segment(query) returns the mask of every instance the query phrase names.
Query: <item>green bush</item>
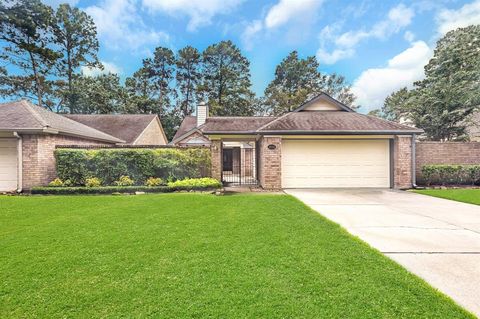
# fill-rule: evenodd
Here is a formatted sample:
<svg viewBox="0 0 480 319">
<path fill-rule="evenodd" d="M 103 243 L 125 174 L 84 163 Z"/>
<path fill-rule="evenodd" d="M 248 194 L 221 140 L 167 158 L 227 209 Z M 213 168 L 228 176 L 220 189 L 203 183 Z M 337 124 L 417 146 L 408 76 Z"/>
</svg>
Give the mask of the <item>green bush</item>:
<svg viewBox="0 0 480 319">
<path fill-rule="evenodd" d="M 145 182 L 145 186 L 153 187 L 162 185 L 163 184 L 164 184 L 163 180 L 161 178 L 149 177 Z"/>
<path fill-rule="evenodd" d="M 422 176 L 424 180 L 427 185 L 465 185 L 469 184 L 471 185 L 480 184 L 480 165 L 426 165 L 422 167 Z"/>
<path fill-rule="evenodd" d="M 55 151 L 57 175 L 63 180 L 70 180 L 73 186 L 85 185 L 86 178 L 95 176 L 101 179 L 104 185 L 111 185 L 123 175 L 129 176 L 139 185 L 143 185 L 149 177 L 154 177 L 170 181 L 188 178 L 197 178 L 209 176 L 211 163 L 210 152 L 209 148 L 191 148 L 183 149 L 169 148 L 147 149 L 126 149 L 59 149 Z"/>
<path fill-rule="evenodd" d="M 133 180 L 128 176 L 121 176 L 118 181 L 114 181 L 114 185 L 119 186 L 133 186 L 135 184 Z"/>
<path fill-rule="evenodd" d="M 92 178 L 87 178 L 85 181 L 85 186 L 88 187 L 100 187 L 102 183 L 102 182 L 99 178 L 95 177 L 90 177 Z"/>
<path fill-rule="evenodd" d="M 169 187 L 184 188 L 194 187 L 211 188 L 219 188 L 223 185 L 217 180 L 212 178 L 188 178 L 190 179 L 178 180 L 173 182 L 169 182 L 168 185 Z"/>
</svg>

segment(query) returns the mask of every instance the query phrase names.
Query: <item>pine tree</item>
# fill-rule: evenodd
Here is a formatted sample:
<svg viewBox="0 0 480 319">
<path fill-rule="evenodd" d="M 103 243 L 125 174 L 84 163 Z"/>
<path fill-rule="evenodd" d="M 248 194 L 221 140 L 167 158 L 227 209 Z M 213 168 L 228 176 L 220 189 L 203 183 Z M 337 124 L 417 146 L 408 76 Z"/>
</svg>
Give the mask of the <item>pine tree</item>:
<svg viewBox="0 0 480 319">
<path fill-rule="evenodd" d="M 201 57 L 198 49 L 188 46 L 178 51 L 176 63 L 176 86 L 180 95 L 178 103 L 180 107 L 183 117 L 191 114 L 195 108 L 198 93 L 197 88 L 201 80 L 200 59 Z"/>
<path fill-rule="evenodd" d="M 66 4 L 61 4 L 56 11 L 56 27 L 54 30 L 54 42 L 58 47 L 58 51 L 63 55 L 56 63 L 59 78 L 58 85 L 58 94 L 66 111 L 73 113 L 77 113 L 77 103 L 79 93 L 74 85 L 74 78 L 78 75 L 80 68 L 84 66 L 92 68 L 101 68 L 102 66 L 97 57 L 99 46 L 96 29 L 93 19 L 84 12 L 77 8 L 73 8 Z"/>
<path fill-rule="evenodd" d="M 52 93 L 54 70 L 54 66 L 60 55 L 55 50 L 52 39 L 55 26 L 55 21 L 52 9 L 38 0 L 7 0 L 0 3 L 0 41 L 3 45 L 0 52 L 0 60 L 15 67 L 9 69 L 7 73 L 0 77 L 1 95 L 6 96 L 15 96 L 29 98 L 38 104 L 52 109 L 54 104 Z"/>
<path fill-rule="evenodd" d="M 210 108 L 211 115 L 226 116 L 241 116 L 252 115 L 254 111 L 251 104 L 252 98 L 255 96 L 251 90 L 250 71 L 250 64 L 247 58 L 243 56 L 238 48 L 230 41 L 223 41 L 206 48 L 202 55 L 203 69 L 203 80 L 200 91 L 201 95 L 208 100 Z"/>
</svg>

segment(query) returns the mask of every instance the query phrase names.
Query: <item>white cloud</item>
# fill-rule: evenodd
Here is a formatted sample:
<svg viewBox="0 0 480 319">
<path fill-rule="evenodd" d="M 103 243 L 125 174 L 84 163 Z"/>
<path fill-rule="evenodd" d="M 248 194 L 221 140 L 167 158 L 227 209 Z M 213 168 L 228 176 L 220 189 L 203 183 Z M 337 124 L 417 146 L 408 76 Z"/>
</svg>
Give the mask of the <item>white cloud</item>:
<svg viewBox="0 0 480 319">
<path fill-rule="evenodd" d="M 441 10 L 437 16 L 438 32 L 442 35 L 447 33 L 448 31 L 456 29 L 461 27 L 465 27 L 474 24 L 480 24 L 480 0 L 477 0 L 471 3 L 466 4 L 457 10 L 446 10 L 448 9 Z"/>
<path fill-rule="evenodd" d="M 122 69 L 118 66 L 113 63 L 104 61 L 101 61 L 101 62 L 103 66 L 103 70 L 102 70 L 98 68 L 93 68 L 85 66 L 84 65 L 81 69 L 82 74 L 86 76 L 97 76 L 101 74 L 105 74 L 109 73 L 120 74 L 122 73 Z"/>
<path fill-rule="evenodd" d="M 247 26 L 241 35 L 241 39 L 245 49 L 250 50 L 253 46 L 253 42 L 252 44 L 253 39 L 259 31 L 260 32 L 263 28 L 262 21 L 260 20 L 255 20 L 248 24 Z"/>
<path fill-rule="evenodd" d="M 229 13 L 245 0 L 143 0 L 143 6 L 153 11 L 161 11 L 171 15 L 175 15 L 179 14 L 188 16 L 190 20 L 186 28 L 190 31 L 194 31 L 199 27 L 210 24 L 212 19 L 216 15 Z"/>
<path fill-rule="evenodd" d="M 317 52 L 317 57 L 321 63 L 332 64 L 339 60 L 353 56 L 355 52 L 354 48 L 362 41 L 369 38 L 384 39 L 398 32 L 402 29 L 410 24 L 414 16 L 414 12 L 412 8 L 407 7 L 403 4 L 399 4 L 388 12 L 387 17 L 373 25 L 370 30 L 358 30 L 345 32 L 335 37 L 328 35 L 329 39 L 334 42 L 335 47 L 330 54 L 325 48 L 325 39 L 321 39 L 322 44 L 320 48 Z M 325 29 L 321 32 L 320 36 L 326 36 L 322 34 Z"/>
<path fill-rule="evenodd" d="M 414 81 L 421 80 L 424 76 L 423 66 L 428 62 L 432 55 L 432 51 L 426 43 L 422 41 L 418 41 L 411 44 L 409 48 L 389 60 L 387 66 L 383 68 L 376 68 L 368 69 L 361 74 L 354 82 L 352 89 L 353 93 L 358 97 L 357 102 L 364 107 L 364 110 L 371 110 L 382 106 L 385 98 L 393 92 L 405 86 L 410 87 Z"/>
<path fill-rule="evenodd" d="M 283 25 L 288 22 L 292 19 L 301 17 L 306 14 L 310 13 L 314 11 L 322 4 L 323 0 L 281 0 L 272 7 L 271 7 L 266 16 L 265 21 L 265 26 L 268 28 L 274 28 Z"/>
<path fill-rule="evenodd" d="M 136 0 L 104 0 L 98 5 L 89 6 L 84 10 L 94 19 L 99 36 L 108 48 L 119 49 L 123 49 L 128 48 L 136 51 L 147 45 L 152 44 L 156 45 L 162 42 L 167 42 L 169 38 L 167 33 L 147 28 L 144 24 L 142 19 L 137 13 Z"/>
<path fill-rule="evenodd" d="M 330 52 L 327 51 L 321 48 L 317 50 L 316 54 L 317 60 L 321 61 L 326 64 L 333 64 L 340 60 L 351 57 L 354 55 L 355 51 L 352 49 L 335 49 L 334 51 Z"/>
<path fill-rule="evenodd" d="M 415 35 L 414 33 L 410 31 L 406 31 L 404 34 L 404 39 L 409 42 L 413 42 L 415 39 Z"/>
</svg>

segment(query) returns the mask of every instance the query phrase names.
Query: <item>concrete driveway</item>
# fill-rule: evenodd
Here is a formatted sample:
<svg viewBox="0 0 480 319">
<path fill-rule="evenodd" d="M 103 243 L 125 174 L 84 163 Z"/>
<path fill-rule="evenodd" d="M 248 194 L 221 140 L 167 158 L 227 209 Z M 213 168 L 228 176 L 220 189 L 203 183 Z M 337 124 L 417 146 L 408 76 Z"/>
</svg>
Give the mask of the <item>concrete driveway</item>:
<svg viewBox="0 0 480 319">
<path fill-rule="evenodd" d="M 387 190 L 355 189 L 290 189 L 284 191 L 296 197 L 326 217 L 347 229 L 351 234 L 355 235 L 422 278 L 480 317 L 480 206 L 466 204 L 403 191 Z"/>
</svg>

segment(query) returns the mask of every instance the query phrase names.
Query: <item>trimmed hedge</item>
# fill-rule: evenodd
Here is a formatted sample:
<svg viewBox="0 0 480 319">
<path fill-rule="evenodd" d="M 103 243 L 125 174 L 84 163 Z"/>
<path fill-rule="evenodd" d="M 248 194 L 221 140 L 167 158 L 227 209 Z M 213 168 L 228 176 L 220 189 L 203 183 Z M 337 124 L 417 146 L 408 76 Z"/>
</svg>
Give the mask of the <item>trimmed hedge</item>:
<svg viewBox="0 0 480 319">
<path fill-rule="evenodd" d="M 129 194 L 137 192 L 154 193 L 166 193 L 178 191 L 213 191 L 217 189 L 217 187 L 200 187 L 194 186 L 184 187 L 178 186 L 174 187 L 170 186 L 159 186 L 155 187 L 143 186 L 106 186 L 102 187 L 34 187 L 31 191 L 32 194 L 52 195 L 63 195 L 86 194 L 112 194 L 114 193 Z"/>
<path fill-rule="evenodd" d="M 210 150 L 206 148 L 198 148 L 176 149 L 170 148 L 148 149 L 136 149 L 127 148 L 123 149 L 57 149 L 55 153 L 57 174 L 60 179 L 76 186 L 85 185 L 87 178 L 98 177 L 104 185 L 111 185 L 123 176 L 127 176 L 134 180 L 135 185 L 143 185 L 147 179 L 153 177 L 162 179 L 166 181 L 173 181 L 188 178 L 197 178 L 209 176 L 210 172 L 211 159 Z"/>
<path fill-rule="evenodd" d="M 426 165 L 422 167 L 422 176 L 427 186 L 428 185 L 471 185 L 480 184 L 480 165 Z"/>
</svg>

